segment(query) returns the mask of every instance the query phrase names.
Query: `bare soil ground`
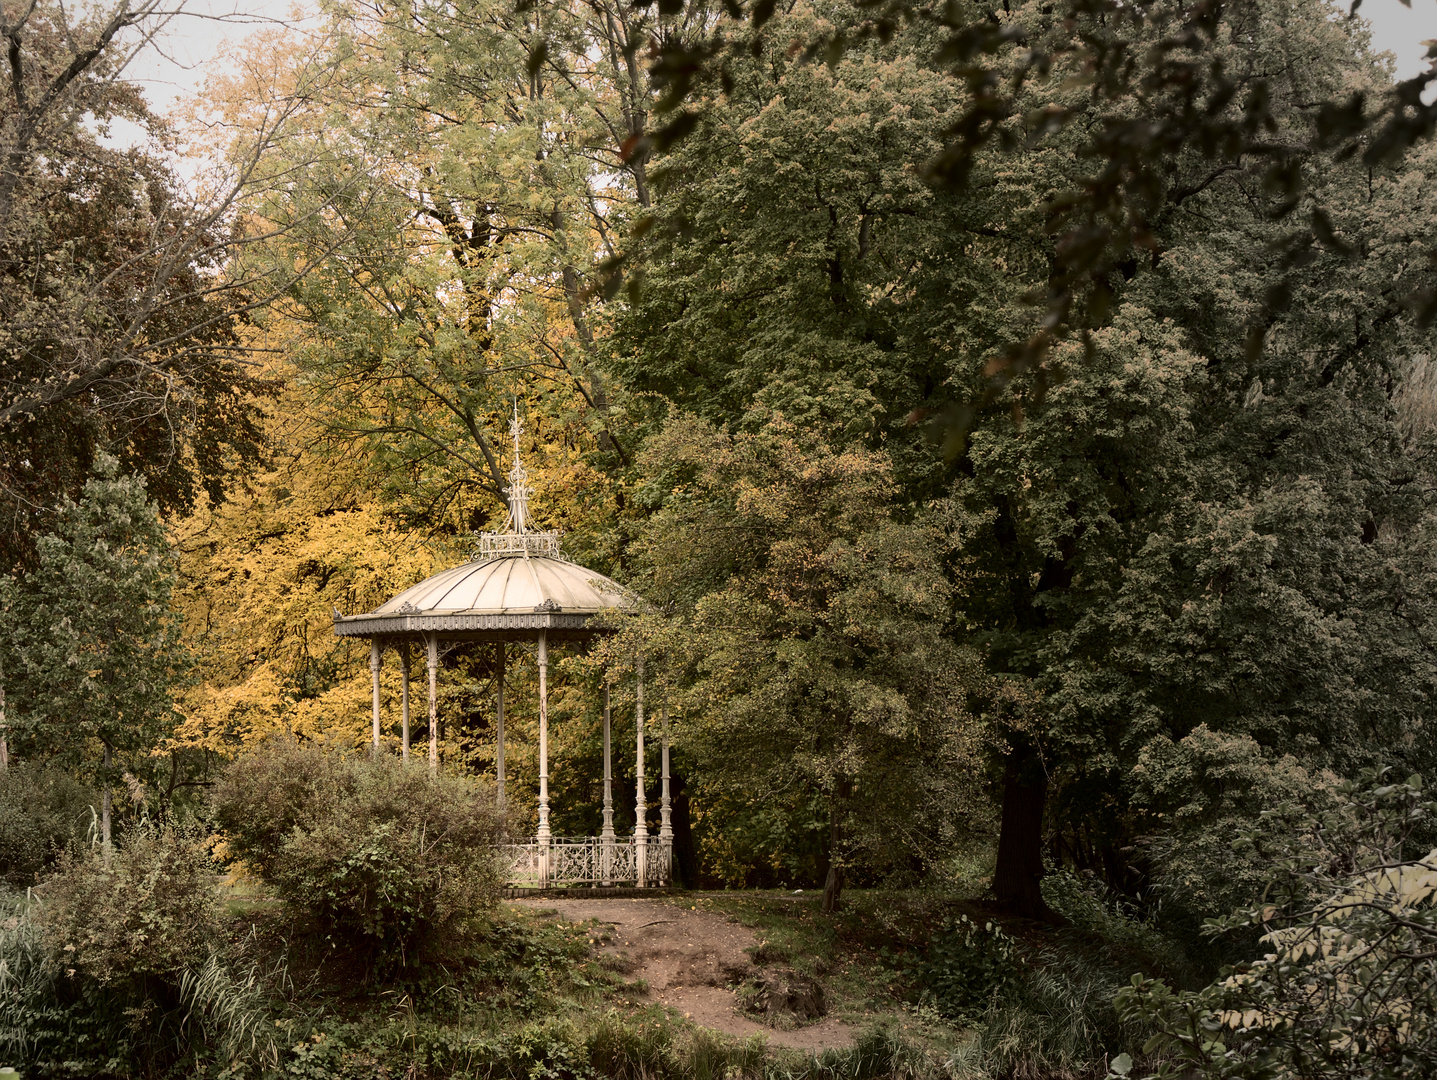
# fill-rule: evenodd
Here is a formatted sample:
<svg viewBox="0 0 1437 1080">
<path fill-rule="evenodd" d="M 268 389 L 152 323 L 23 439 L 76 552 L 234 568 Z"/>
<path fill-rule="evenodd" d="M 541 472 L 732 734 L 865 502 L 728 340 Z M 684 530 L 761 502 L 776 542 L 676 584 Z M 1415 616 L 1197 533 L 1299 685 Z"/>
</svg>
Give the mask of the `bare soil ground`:
<svg viewBox="0 0 1437 1080">
<path fill-rule="evenodd" d="M 786 1031 L 764 1025 L 739 1012 L 733 986 L 758 972 L 748 951 L 759 943 L 753 932 L 720 913 L 688 909 L 672 903 L 645 899 L 560 899 L 540 898 L 512 900 L 508 903 L 539 911 L 554 910 L 563 920 L 580 924 L 594 919 L 598 950 L 618 958 L 631 978 L 643 979 L 653 1000 L 678 1012 L 700 1026 L 741 1038 L 762 1035 L 773 1045 L 814 1052 L 853 1045 L 857 1029 L 830 1016 Z"/>
</svg>

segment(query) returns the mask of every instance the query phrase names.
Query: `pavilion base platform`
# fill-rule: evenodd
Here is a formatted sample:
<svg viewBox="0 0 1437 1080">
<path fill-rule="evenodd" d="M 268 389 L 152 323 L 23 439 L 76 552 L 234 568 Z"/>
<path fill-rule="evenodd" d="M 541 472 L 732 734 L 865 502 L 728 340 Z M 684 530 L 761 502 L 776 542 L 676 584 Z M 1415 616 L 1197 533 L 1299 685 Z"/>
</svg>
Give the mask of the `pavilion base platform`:
<svg viewBox="0 0 1437 1080">
<path fill-rule="evenodd" d="M 655 837 L 620 838 L 614 837 L 537 837 L 520 843 L 501 845 L 500 849 L 506 861 L 506 881 L 510 889 L 543 890 L 553 889 L 614 888 L 650 890 L 667 888 L 671 884 L 672 844 L 667 838 Z"/>
<path fill-rule="evenodd" d="M 685 890 L 677 886 L 641 889 L 631 887 L 575 886 L 570 888 L 559 887 L 539 888 L 505 887 L 500 890 L 500 898 L 506 900 L 560 899 L 571 900 L 651 899 L 685 894 Z"/>
</svg>

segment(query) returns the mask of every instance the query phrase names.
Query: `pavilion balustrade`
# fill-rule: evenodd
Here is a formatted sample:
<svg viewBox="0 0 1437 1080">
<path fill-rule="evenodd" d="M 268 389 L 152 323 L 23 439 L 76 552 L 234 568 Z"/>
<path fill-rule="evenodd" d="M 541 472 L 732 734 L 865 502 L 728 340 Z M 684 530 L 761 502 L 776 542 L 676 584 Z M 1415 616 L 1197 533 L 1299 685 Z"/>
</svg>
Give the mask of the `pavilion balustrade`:
<svg viewBox="0 0 1437 1080">
<path fill-rule="evenodd" d="M 551 837 L 526 842 L 501 845 L 507 881 L 512 886 L 538 888 L 577 886 L 629 886 L 641 888 L 667 887 L 671 879 L 672 845 L 670 840 L 658 837 L 618 838 L 590 837 Z"/>
</svg>

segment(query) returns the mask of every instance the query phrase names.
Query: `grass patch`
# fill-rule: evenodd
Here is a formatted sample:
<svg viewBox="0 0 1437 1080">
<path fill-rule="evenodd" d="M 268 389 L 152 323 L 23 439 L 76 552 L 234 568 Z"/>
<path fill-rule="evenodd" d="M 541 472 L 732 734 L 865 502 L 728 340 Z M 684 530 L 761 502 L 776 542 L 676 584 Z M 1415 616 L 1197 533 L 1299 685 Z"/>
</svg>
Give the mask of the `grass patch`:
<svg viewBox="0 0 1437 1080">
<path fill-rule="evenodd" d="M 748 952 L 757 966 L 788 966 L 806 976 L 821 979 L 827 996 L 829 1015 L 862 1026 L 912 1023 L 911 1005 L 917 1002 L 921 991 L 907 962 L 923 954 L 933 931 L 948 912 L 966 904 L 964 900 L 916 891 L 849 889 L 837 915 L 823 916 L 819 892 L 764 891 L 720 892 L 671 897 L 666 901 L 682 908 L 716 913 L 753 930 L 759 942 Z"/>
</svg>

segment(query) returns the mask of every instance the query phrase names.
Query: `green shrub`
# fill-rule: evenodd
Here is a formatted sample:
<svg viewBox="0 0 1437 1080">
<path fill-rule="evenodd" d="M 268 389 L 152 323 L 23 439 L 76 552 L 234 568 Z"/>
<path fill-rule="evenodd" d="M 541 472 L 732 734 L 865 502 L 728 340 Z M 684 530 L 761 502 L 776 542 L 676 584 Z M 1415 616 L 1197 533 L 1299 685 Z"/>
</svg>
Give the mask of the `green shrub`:
<svg viewBox="0 0 1437 1080">
<path fill-rule="evenodd" d="M 77 855 L 62 855 L 58 871 L 43 887 L 36 917 L 49 956 L 66 969 L 102 984 L 154 975 L 169 976 L 204 964 L 215 943 L 221 905 L 214 865 L 205 839 L 192 832 L 143 826 L 132 831 L 122 846 L 110 853 L 98 847 Z"/>
<path fill-rule="evenodd" d="M 280 739 L 234 761 L 214 791 L 215 814 L 233 855 L 252 865 L 271 884 L 293 914 L 334 945 L 349 948 L 372 965 L 387 967 L 418 964 L 428 955 L 459 944 L 495 904 L 503 878 L 496 844 L 505 830 L 490 787 L 470 778 L 448 774 L 432 775 L 424 765 L 407 766 L 391 756 L 370 758 Z"/>
<path fill-rule="evenodd" d="M 581 1035 L 569 1022 L 553 1019 L 528 1023 L 497 1033 L 479 1033 L 421 1021 L 409 1026 L 376 1025 L 359 1022 L 326 1022 L 292 1044 L 281 1061 L 281 1075 L 309 1080 L 362 1080 L 390 1076 L 484 1077 L 488 1080 L 601 1080 L 591 1064 Z"/>
<path fill-rule="evenodd" d="M 15 762 L 0 774 L 0 881 L 16 884 L 30 884 L 74 842 L 84 836 L 92 818 L 93 793 L 64 771 Z"/>
<path fill-rule="evenodd" d="M 233 971 L 234 948 L 220 954 L 219 907 L 214 871 L 203 841 L 190 834 L 141 827 L 107 859 L 99 850 L 69 857 L 34 902 L 11 898 L 0 911 L 0 1059 L 43 1075 L 235 1075 L 242 1066 L 274 1064 L 279 1061 L 265 987 L 253 963 L 239 976 Z"/>
<path fill-rule="evenodd" d="M 1257 903 L 1267 883 L 1267 867 L 1260 861 L 1233 858 L 1233 837 L 1258 831 L 1275 839 L 1291 833 L 1305 815 L 1330 804 L 1335 778 L 1306 770 L 1291 756 L 1277 757 L 1246 736 L 1231 736 L 1199 726 L 1178 742 L 1157 736 L 1142 749 L 1132 775 L 1139 828 L 1151 834 L 1141 843 L 1151 861 L 1153 886 L 1162 899 L 1161 923 L 1194 940 L 1207 917 Z"/>
<path fill-rule="evenodd" d="M 1417 858 L 1412 850 L 1437 818 L 1437 801 L 1426 796 L 1419 776 L 1398 783 L 1382 773 L 1336 786 L 1330 805 L 1304 817 L 1292 807 L 1280 808 L 1285 817 L 1300 816 L 1299 826 L 1281 835 L 1259 825 L 1234 838 L 1234 856 L 1260 860 L 1268 880 L 1260 903 L 1208 924 L 1212 935 L 1254 928 L 1262 932 L 1253 959 L 1223 970 L 1211 984 L 1195 992 L 1177 992 L 1162 982 L 1134 976 L 1117 1000 L 1124 1017 L 1154 1026 L 1156 1035 L 1129 1048 L 1159 1055 L 1155 1076 L 1243 1080 L 1399 1080 L 1437 1073 L 1437 849 Z M 1116 1073 L 1132 1072 L 1130 1055 L 1113 1065 Z"/>
<path fill-rule="evenodd" d="M 1163 929 L 1152 913 L 1144 913 L 1133 902 L 1110 889 L 1092 874 L 1079 875 L 1066 867 L 1047 873 L 1042 882 L 1043 896 L 1053 910 L 1067 919 L 1077 934 L 1100 940 L 1104 949 L 1119 967 L 1125 964 L 1132 970 L 1155 971 L 1184 984 L 1197 980 L 1198 970 L 1190 955 L 1190 947 L 1176 935 Z"/>
<path fill-rule="evenodd" d="M 1014 985 L 1017 958 L 1013 940 L 991 920 L 979 925 L 965 915 L 959 914 L 946 921 L 943 931 L 933 937 L 918 973 L 925 997 L 943 1015 L 956 1020 L 971 1020 L 988 1008 L 993 1001 L 1009 993 Z"/>
</svg>

